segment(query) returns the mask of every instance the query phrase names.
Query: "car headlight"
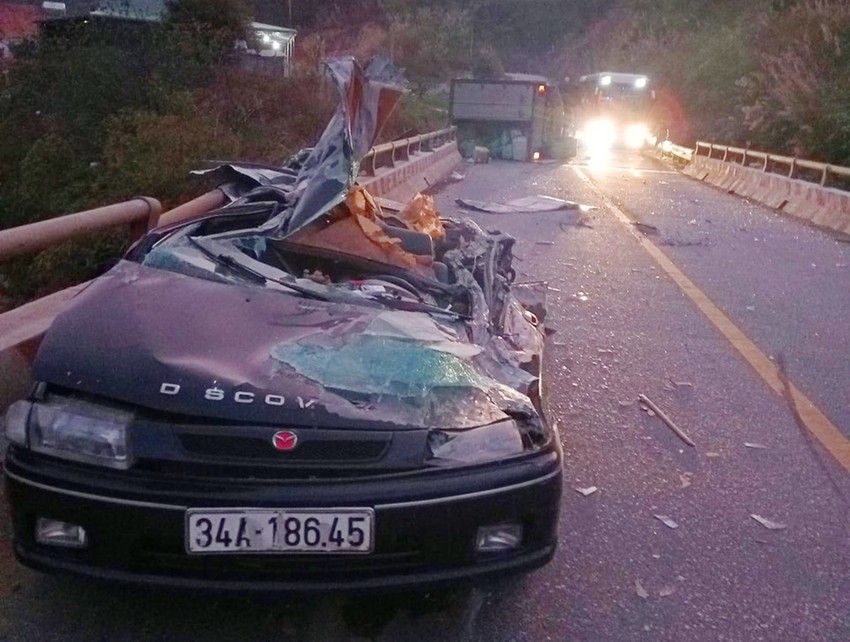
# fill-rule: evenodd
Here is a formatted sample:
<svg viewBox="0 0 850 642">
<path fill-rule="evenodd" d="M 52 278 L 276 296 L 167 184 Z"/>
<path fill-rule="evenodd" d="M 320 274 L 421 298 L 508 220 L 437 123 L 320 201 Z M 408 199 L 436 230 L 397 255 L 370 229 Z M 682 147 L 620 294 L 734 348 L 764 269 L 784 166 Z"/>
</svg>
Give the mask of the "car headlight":
<svg viewBox="0 0 850 642">
<path fill-rule="evenodd" d="M 467 465 L 480 464 L 510 458 L 537 449 L 548 441 L 548 432 L 539 422 L 526 424 L 521 424 L 513 420 L 507 420 L 476 428 L 464 430 L 436 430 L 429 433 L 428 445 L 430 453 L 429 465 Z"/>
<path fill-rule="evenodd" d="M 65 459 L 127 470 L 131 464 L 127 442 L 127 430 L 132 418 L 132 413 L 102 405 L 79 400 L 53 397 L 46 401 L 33 403 L 29 415 L 28 446 L 34 451 Z"/>
<path fill-rule="evenodd" d="M 643 146 L 647 139 L 649 132 L 648 127 L 643 124 L 632 124 L 625 129 L 625 141 L 626 146 L 633 149 L 637 149 Z"/>
</svg>

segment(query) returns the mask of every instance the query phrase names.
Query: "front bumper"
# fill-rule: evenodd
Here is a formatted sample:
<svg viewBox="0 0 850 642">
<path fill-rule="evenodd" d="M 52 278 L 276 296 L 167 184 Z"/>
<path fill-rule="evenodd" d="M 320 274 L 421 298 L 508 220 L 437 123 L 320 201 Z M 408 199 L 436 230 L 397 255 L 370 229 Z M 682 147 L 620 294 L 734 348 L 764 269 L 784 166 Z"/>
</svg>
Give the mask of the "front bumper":
<svg viewBox="0 0 850 642">
<path fill-rule="evenodd" d="M 273 482 L 268 480 L 225 483 L 147 479 L 134 484 L 119 473 L 87 469 L 12 449 L 6 459 L 6 490 L 12 510 L 16 555 L 22 563 L 40 570 L 65 572 L 100 579 L 163 587 L 242 591 L 272 591 L 383 590 L 415 588 L 537 568 L 549 561 L 555 552 L 562 480 L 560 452 L 555 451 L 501 466 L 347 481 Z M 186 509 L 198 507 L 372 507 L 375 511 L 375 552 L 366 556 L 293 555 L 186 555 L 184 548 L 184 522 Z M 88 534 L 90 546 L 80 550 L 52 548 L 34 542 L 34 524 L 39 516 L 82 525 Z M 524 527 L 521 547 L 507 554 L 476 554 L 474 547 L 478 526 L 520 521 Z"/>
</svg>

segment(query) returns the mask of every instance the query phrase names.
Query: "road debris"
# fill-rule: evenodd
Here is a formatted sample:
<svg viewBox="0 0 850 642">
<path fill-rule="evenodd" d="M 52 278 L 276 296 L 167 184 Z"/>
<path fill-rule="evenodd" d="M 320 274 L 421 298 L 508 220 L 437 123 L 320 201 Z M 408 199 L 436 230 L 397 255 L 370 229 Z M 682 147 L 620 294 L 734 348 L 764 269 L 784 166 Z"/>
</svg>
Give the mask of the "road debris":
<svg viewBox="0 0 850 642">
<path fill-rule="evenodd" d="M 631 224 L 644 234 L 649 235 L 653 235 L 658 234 L 659 231 L 657 227 L 647 224 L 635 221 L 631 223 Z"/>
<path fill-rule="evenodd" d="M 753 449 L 768 449 L 769 447 L 763 444 L 752 442 L 745 442 L 744 445 L 745 447 Z"/>
<path fill-rule="evenodd" d="M 638 398 L 640 402 L 649 408 L 653 412 L 661 418 L 664 423 L 683 441 L 688 445 L 695 448 L 695 443 L 668 417 L 645 395 L 639 394 Z"/>
<path fill-rule="evenodd" d="M 678 524 L 671 517 L 664 515 L 654 514 L 653 516 L 664 524 L 668 527 L 672 529 L 678 529 Z"/>
<path fill-rule="evenodd" d="M 582 495 L 586 497 L 595 493 L 599 490 L 596 486 L 591 486 L 584 488 L 575 488 L 574 490 Z"/>
<path fill-rule="evenodd" d="M 451 174 L 451 180 L 457 182 L 464 180 L 465 176 L 465 175 L 459 172 L 455 171 Z"/>
<path fill-rule="evenodd" d="M 634 585 L 635 591 L 638 596 L 643 599 L 648 599 L 649 595 L 648 591 L 644 588 L 639 579 L 636 579 Z"/>
<path fill-rule="evenodd" d="M 513 213 L 533 213 L 575 209 L 581 209 L 586 212 L 594 207 L 586 206 L 578 203 L 544 195 L 538 195 L 519 198 L 504 202 L 491 202 L 467 199 L 456 199 L 456 203 L 466 209 L 498 214 Z"/>
<path fill-rule="evenodd" d="M 787 528 L 787 525 L 777 522 L 775 522 L 756 514 L 750 514 L 750 517 L 756 521 L 764 527 L 769 530 L 783 530 Z"/>
<path fill-rule="evenodd" d="M 674 594 L 675 592 L 675 587 L 669 586 L 665 587 L 664 587 L 659 590 L 659 596 L 662 597 L 668 597 Z"/>
<path fill-rule="evenodd" d="M 681 484 L 681 488 L 686 488 L 690 486 L 692 482 L 691 477 L 692 479 L 693 473 L 687 472 L 680 475 L 679 477 Z"/>
<path fill-rule="evenodd" d="M 536 241 L 535 244 L 538 245 L 553 246 L 555 243 L 552 241 Z"/>
</svg>

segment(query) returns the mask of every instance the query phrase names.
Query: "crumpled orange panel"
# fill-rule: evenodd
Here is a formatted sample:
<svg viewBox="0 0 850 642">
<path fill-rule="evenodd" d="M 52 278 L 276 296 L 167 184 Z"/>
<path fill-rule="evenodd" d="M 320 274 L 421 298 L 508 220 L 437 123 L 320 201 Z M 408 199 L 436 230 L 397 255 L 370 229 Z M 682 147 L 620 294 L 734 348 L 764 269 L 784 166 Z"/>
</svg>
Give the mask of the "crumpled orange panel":
<svg viewBox="0 0 850 642">
<path fill-rule="evenodd" d="M 433 239 L 442 239 L 445 235 L 445 230 L 438 211 L 436 210 L 433 197 L 418 192 L 410 202 L 397 216 L 408 228 L 414 231 L 427 234 Z"/>
</svg>

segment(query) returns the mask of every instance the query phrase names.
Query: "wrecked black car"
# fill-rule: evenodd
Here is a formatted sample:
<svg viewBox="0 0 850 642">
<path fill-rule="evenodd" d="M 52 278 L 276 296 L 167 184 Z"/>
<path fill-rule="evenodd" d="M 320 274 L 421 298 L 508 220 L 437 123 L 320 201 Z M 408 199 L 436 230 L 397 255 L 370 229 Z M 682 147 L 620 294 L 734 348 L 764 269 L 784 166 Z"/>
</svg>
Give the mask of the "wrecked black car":
<svg viewBox="0 0 850 642">
<path fill-rule="evenodd" d="M 441 219 L 427 196 L 403 205 L 377 201 L 355 184 L 357 161 L 367 152 L 401 87 L 391 68 L 377 60 L 364 71 L 351 59 L 328 63 L 343 100 L 320 141 L 279 168 L 223 163 L 207 172 L 223 178 L 231 203 L 203 217 L 152 230 L 114 268 L 87 287 L 57 319 L 41 343 L 34 370 L 37 382 L 30 399 L 14 403 L 7 415 L 6 489 L 13 515 L 15 555 L 27 566 L 103 579 L 182 588 L 296 591 L 412 587 L 539 567 L 555 554 L 562 476 L 559 437 L 544 415 L 540 375 L 543 340 L 543 288 L 513 284 L 510 236 L 483 230 L 470 221 Z"/>
</svg>

